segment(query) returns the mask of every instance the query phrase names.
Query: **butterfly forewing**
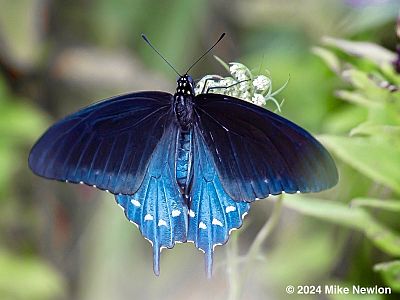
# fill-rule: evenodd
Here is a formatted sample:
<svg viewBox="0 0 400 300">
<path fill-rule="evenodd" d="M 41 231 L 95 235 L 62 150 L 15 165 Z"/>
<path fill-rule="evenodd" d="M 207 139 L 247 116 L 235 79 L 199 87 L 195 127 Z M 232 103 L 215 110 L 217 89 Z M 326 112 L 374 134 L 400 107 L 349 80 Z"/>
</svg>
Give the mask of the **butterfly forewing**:
<svg viewBox="0 0 400 300">
<path fill-rule="evenodd" d="M 172 103 L 173 99 L 172 94 L 161 92 L 139 92 L 115 97 L 89 106 L 65 118 L 49 128 L 34 146 L 31 151 L 29 158 L 29 165 L 33 172 L 43 177 L 76 183 L 83 183 L 107 190 L 115 194 L 132 194 L 137 191 L 144 178 L 149 160 L 167 125 L 171 124 L 173 119 Z"/>
<path fill-rule="evenodd" d="M 322 145 L 306 131 L 288 120 L 258 106 L 232 97 L 215 94 L 201 94 L 195 97 L 195 105 L 196 121 L 209 150 L 212 154 L 220 179 L 225 190 L 234 200 L 250 202 L 258 198 L 264 198 L 271 194 L 303 192 L 317 192 L 331 187 L 336 184 L 338 177 L 336 167 L 332 158 Z"/>
</svg>

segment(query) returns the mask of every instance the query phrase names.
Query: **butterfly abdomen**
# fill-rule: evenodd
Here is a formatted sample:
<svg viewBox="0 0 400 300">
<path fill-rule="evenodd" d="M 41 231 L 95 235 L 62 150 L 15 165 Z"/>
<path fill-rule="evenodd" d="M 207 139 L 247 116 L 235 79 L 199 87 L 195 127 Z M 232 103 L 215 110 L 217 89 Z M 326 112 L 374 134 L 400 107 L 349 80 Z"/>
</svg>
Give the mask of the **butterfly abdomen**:
<svg viewBox="0 0 400 300">
<path fill-rule="evenodd" d="M 191 174 L 192 156 L 192 140 L 191 135 L 192 137 L 191 131 L 182 132 L 182 130 L 179 134 L 177 149 L 176 162 L 176 179 L 182 191 L 186 194 L 188 190 L 188 187 L 190 183 Z"/>
</svg>

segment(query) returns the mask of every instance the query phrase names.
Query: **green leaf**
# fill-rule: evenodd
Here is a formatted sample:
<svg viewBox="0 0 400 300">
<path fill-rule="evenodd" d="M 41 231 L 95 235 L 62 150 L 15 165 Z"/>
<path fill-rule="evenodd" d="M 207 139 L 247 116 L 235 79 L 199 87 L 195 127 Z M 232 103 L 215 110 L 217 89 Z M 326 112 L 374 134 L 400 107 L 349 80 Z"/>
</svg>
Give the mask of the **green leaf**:
<svg viewBox="0 0 400 300">
<path fill-rule="evenodd" d="M 400 86 L 400 77 L 399 75 L 393 67 L 393 65 L 390 61 L 390 63 L 383 64 L 380 68 L 380 69 L 384 75 L 388 78 L 389 81 L 394 83 L 395 85 Z"/>
<path fill-rule="evenodd" d="M 363 223 L 366 223 L 366 217 L 364 212 L 359 209 L 354 209 L 342 203 L 323 199 L 312 198 L 296 195 L 286 195 L 284 201 L 284 205 L 297 211 L 305 215 L 316 217 L 323 220 L 345 226 L 361 230 L 363 226 Z"/>
<path fill-rule="evenodd" d="M 392 211 L 396 211 L 394 212 L 400 211 L 400 200 L 388 199 L 382 200 L 384 199 L 366 198 L 356 198 L 351 201 L 351 205 L 354 207 L 366 207 L 377 208 Z"/>
<path fill-rule="evenodd" d="M 343 51 L 350 55 L 353 55 L 359 57 L 364 57 L 374 62 L 379 65 L 385 63 L 391 63 L 396 57 L 394 53 L 381 46 L 374 43 L 364 42 L 357 42 L 334 38 L 328 37 L 323 38 L 323 44 L 334 47 Z"/>
<path fill-rule="evenodd" d="M 57 299 L 63 295 L 64 285 L 62 279 L 51 266 L 47 265 L 45 262 L 33 257 L 22 257 L 0 250 L 0 299 L 34 300 Z"/>
<path fill-rule="evenodd" d="M 312 50 L 313 53 L 321 58 L 328 66 L 331 70 L 337 73 L 339 73 L 341 69 L 341 65 L 340 61 L 336 55 L 333 52 L 321 47 L 313 47 Z"/>
<path fill-rule="evenodd" d="M 359 207 L 351 207 L 345 204 L 338 202 L 295 195 L 287 195 L 284 200 L 283 204 L 287 207 L 291 208 L 305 215 L 311 216 L 329 222 L 355 229 L 363 232 L 378 248 L 387 253 L 396 256 L 400 256 L 400 237 L 390 229 L 376 220 L 366 211 Z"/>
<path fill-rule="evenodd" d="M 342 99 L 354 104 L 374 109 L 379 107 L 379 103 L 372 101 L 367 97 L 356 92 L 353 92 L 345 90 L 340 90 L 336 92 L 337 97 L 338 97 Z"/>
<path fill-rule="evenodd" d="M 343 72 L 342 71 L 342 76 L 346 79 L 350 81 L 354 87 L 358 89 L 356 93 L 374 103 L 381 104 L 386 102 L 390 97 L 391 93 L 386 89 L 380 87 L 371 77 L 369 73 L 355 69 L 349 69 Z"/>
<path fill-rule="evenodd" d="M 332 133 L 345 133 L 347 134 L 351 129 L 355 127 L 359 124 L 367 119 L 367 114 L 368 110 L 363 107 L 350 105 L 346 105 L 344 108 L 334 111 L 326 117 L 324 124 L 323 132 Z"/>
<path fill-rule="evenodd" d="M 356 127 L 354 128 L 350 131 L 350 136 L 361 135 L 378 136 L 383 134 L 388 136 L 395 137 L 399 137 L 400 135 L 400 126 L 386 125 L 374 124 L 370 122 L 365 122 L 360 124 Z"/>
<path fill-rule="evenodd" d="M 397 100 L 396 97 L 390 97 L 386 103 L 376 109 L 370 109 L 368 116 L 368 121 L 373 124 L 392 127 L 395 126 L 400 126 L 400 113 L 399 115 L 400 107 L 400 96 Z M 397 135 L 397 139 L 400 140 L 399 135 Z M 380 134 L 377 135 L 380 136 Z M 387 132 L 382 132 L 385 133 Z"/>
<path fill-rule="evenodd" d="M 394 261 L 376 264 L 374 267 L 374 271 L 375 271 L 380 273 L 385 283 L 389 285 L 394 291 L 400 292 L 400 260 L 396 260 Z"/>
<path fill-rule="evenodd" d="M 370 178 L 391 188 L 398 193 L 400 193 L 400 149 L 382 140 L 368 138 L 354 137 L 353 138 L 327 135 L 318 137 L 325 146 L 332 151 L 335 155 L 348 164 Z"/>
</svg>

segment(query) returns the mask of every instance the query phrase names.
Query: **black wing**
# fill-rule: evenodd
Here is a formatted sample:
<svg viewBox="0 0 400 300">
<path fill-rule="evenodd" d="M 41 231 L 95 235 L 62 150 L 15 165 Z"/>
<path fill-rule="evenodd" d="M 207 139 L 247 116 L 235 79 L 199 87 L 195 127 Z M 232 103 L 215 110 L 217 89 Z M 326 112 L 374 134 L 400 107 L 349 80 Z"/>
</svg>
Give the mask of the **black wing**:
<svg viewBox="0 0 400 300">
<path fill-rule="evenodd" d="M 252 201 L 256 198 L 264 198 L 271 194 L 303 192 L 317 192 L 334 186 L 338 180 L 338 173 L 334 162 L 327 150 L 313 137 L 306 131 L 293 123 L 263 108 L 232 97 L 214 94 L 201 94 L 195 97 L 195 134 L 201 134 L 213 156 L 216 167 L 223 186 L 227 193 L 236 201 Z"/>
<path fill-rule="evenodd" d="M 29 165 L 34 173 L 47 178 L 78 183 L 83 183 L 107 190 L 115 194 L 132 194 L 136 192 L 143 180 L 151 156 L 167 125 L 172 121 L 173 113 L 171 109 L 173 98 L 171 94 L 162 92 L 141 92 L 117 96 L 89 106 L 67 117 L 50 127 L 32 148 L 29 157 Z"/>
</svg>

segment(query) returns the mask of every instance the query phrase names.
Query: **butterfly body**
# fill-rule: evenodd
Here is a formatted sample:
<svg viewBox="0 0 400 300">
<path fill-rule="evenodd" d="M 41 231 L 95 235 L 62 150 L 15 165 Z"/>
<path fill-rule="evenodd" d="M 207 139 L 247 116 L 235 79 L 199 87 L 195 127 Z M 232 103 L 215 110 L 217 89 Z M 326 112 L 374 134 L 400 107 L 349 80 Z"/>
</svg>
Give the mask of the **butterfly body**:
<svg viewBox="0 0 400 300">
<path fill-rule="evenodd" d="M 192 128 L 194 120 L 194 108 L 193 110 L 195 96 L 194 87 L 194 82 L 191 76 L 186 74 L 178 78 L 177 83 L 177 90 L 173 97 L 174 101 L 173 100 L 175 118 L 179 128 L 178 133 L 176 153 L 176 178 L 177 182 L 186 200 L 190 197 L 189 192 L 192 176 L 192 159 L 193 157 Z"/>
</svg>

